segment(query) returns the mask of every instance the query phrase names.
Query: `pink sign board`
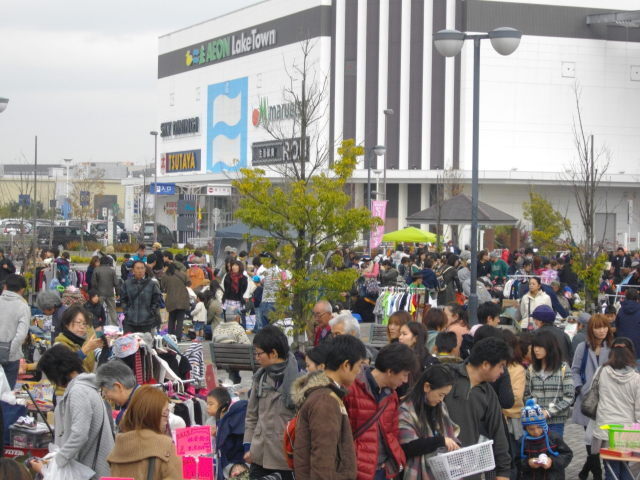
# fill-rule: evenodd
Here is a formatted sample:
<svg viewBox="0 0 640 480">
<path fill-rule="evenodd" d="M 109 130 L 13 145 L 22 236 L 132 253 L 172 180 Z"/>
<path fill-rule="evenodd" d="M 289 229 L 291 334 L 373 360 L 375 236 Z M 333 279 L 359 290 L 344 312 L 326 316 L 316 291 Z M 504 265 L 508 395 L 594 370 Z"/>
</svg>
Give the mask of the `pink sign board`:
<svg viewBox="0 0 640 480">
<path fill-rule="evenodd" d="M 101 480 L 135 480 L 134 478 L 130 477 L 101 477 Z"/>
<path fill-rule="evenodd" d="M 386 210 L 387 200 L 373 200 L 371 203 L 371 207 L 372 217 L 380 217 L 384 222 L 386 215 Z M 382 242 L 382 238 L 384 234 L 384 225 L 380 225 L 371 230 L 370 237 L 370 249 L 377 248 Z"/>
<path fill-rule="evenodd" d="M 198 479 L 197 472 L 197 463 L 195 457 L 182 457 L 183 479 L 187 480 L 188 479 Z"/>
<path fill-rule="evenodd" d="M 198 463 L 198 480 L 214 480 L 214 476 L 213 459 L 212 457 L 200 457 Z"/>
<path fill-rule="evenodd" d="M 189 427 L 176 429 L 175 437 L 176 443 L 176 451 L 179 456 L 190 455 L 195 455 L 212 453 L 212 445 L 211 428 L 208 426 L 196 426 L 194 427 Z"/>
</svg>

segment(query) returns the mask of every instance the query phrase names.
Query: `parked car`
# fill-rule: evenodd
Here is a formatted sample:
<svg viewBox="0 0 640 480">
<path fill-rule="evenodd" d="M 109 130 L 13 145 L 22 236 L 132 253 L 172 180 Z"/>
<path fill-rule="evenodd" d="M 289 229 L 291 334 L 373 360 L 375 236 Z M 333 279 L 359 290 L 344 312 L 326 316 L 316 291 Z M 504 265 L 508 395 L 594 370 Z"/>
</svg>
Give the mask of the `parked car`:
<svg viewBox="0 0 640 480">
<path fill-rule="evenodd" d="M 67 226 L 53 226 L 53 239 L 52 246 L 62 245 L 65 249 L 70 242 L 81 242 L 81 230 L 79 227 Z M 38 244 L 41 246 L 48 246 L 49 243 L 51 227 L 39 227 L 37 231 Z M 97 242 L 98 240 L 96 236 L 85 231 L 83 235 L 85 242 Z"/>
<path fill-rule="evenodd" d="M 11 222 L 9 223 L 5 223 L 1 226 L 3 234 L 15 235 L 19 233 L 26 234 L 30 233 L 31 229 L 31 225 L 29 223 Z"/>
<path fill-rule="evenodd" d="M 107 238 L 107 222 L 92 222 L 90 228 L 90 232 L 94 234 L 99 238 Z M 124 224 L 121 222 L 116 222 L 116 235 L 119 236 L 124 230 Z"/>
<path fill-rule="evenodd" d="M 157 241 L 164 247 L 169 247 L 173 245 L 176 241 L 175 237 L 173 233 L 169 228 L 162 224 L 157 223 Z M 143 238 L 143 243 L 148 246 L 151 246 L 154 242 L 154 222 L 146 222 L 142 228 Z"/>
</svg>

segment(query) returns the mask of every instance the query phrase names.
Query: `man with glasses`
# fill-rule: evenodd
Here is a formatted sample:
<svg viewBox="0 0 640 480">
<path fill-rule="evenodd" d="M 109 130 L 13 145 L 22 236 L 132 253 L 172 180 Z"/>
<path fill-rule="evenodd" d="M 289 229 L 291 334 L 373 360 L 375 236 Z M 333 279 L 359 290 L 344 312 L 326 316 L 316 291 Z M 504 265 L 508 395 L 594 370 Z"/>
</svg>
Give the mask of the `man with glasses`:
<svg viewBox="0 0 640 480">
<path fill-rule="evenodd" d="M 245 454 L 244 458 L 247 463 L 251 463 L 250 478 L 257 479 L 278 472 L 283 480 L 293 480 L 293 473 L 288 466 L 282 446 L 282 440 L 287 423 L 295 414 L 295 405 L 291 396 L 291 387 L 295 379 L 299 376 L 296 359 L 290 351 L 287 336 L 275 325 L 267 325 L 256 334 L 253 340 L 256 358 L 261 368 L 255 373 L 247 408 L 244 438 Z"/>
<path fill-rule="evenodd" d="M 314 346 L 319 345 L 324 339 L 328 337 L 331 332 L 331 327 L 328 322 L 332 319 L 332 305 L 326 300 L 320 300 L 313 306 L 313 317 L 316 324 L 314 339 Z"/>
</svg>

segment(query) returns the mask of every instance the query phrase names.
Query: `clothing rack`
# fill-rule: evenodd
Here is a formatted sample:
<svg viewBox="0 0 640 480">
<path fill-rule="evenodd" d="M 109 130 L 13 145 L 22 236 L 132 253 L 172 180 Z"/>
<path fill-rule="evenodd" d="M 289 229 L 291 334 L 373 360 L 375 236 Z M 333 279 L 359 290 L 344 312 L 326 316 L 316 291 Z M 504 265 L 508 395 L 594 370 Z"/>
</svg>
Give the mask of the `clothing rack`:
<svg viewBox="0 0 640 480">
<path fill-rule="evenodd" d="M 394 292 L 404 292 L 408 291 L 417 292 L 423 291 L 424 292 L 427 290 L 426 287 L 417 287 L 403 286 L 405 287 L 399 286 L 393 286 L 389 287 L 381 287 L 381 292 L 384 292 L 389 291 L 393 293 Z"/>
<path fill-rule="evenodd" d="M 159 388 L 167 388 L 168 384 L 172 384 L 174 386 L 181 384 L 183 385 L 188 384 L 195 383 L 199 380 L 195 379 L 186 379 L 188 380 L 174 381 L 170 381 L 162 383 L 156 384 L 148 384 L 152 387 Z"/>
</svg>

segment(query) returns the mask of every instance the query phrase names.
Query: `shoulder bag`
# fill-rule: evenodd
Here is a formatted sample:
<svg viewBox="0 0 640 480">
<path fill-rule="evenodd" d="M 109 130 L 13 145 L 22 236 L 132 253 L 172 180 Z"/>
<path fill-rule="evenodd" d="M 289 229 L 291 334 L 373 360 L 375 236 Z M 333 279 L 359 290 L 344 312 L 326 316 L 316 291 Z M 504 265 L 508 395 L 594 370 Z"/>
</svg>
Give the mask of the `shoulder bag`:
<svg viewBox="0 0 640 480">
<path fill-rule="evenodd" d="M 357 439 L 369 429 L 373 424 L 377 422 L 380 417 L 385 410 L 389 403 L 387 400 L 383 405 L 379 407 L 371 418 L 370 418 L 356 430 L 353 435 L 355 441 Z"/>
<path fill-rule="evenodd" d="M 602 367 L 600 367 L 594 376 L 589 390 L 582 400 L 581 409 L 582 414 L 591 419 L 595 420 L 596 418 L 598 402 L 599 402 L 599 379 L 602 372 Z"/>
</svg>

